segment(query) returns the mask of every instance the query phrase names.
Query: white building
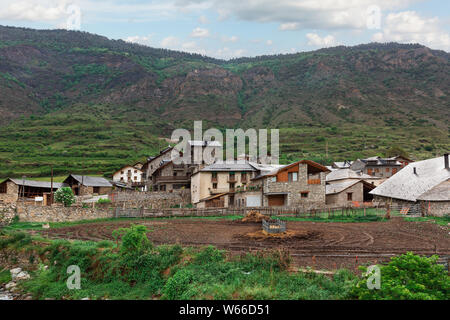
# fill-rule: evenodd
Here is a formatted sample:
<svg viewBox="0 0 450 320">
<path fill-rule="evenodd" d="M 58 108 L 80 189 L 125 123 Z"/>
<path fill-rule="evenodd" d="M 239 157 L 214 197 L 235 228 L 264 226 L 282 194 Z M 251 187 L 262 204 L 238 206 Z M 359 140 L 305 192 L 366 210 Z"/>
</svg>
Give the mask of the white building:
<svg viewBox="0 0 450 320">
<path fill-rule="evenodd" d="M 113 181 L 116 182 L 120 182 L 125 183 L 129 185 L 140 185 L 143 181 L 142 175 L 143 173 L 141 169 L 137 167 L 128 165 L 123 167 L 117 171 L 113 174 Z"/>
</svg>

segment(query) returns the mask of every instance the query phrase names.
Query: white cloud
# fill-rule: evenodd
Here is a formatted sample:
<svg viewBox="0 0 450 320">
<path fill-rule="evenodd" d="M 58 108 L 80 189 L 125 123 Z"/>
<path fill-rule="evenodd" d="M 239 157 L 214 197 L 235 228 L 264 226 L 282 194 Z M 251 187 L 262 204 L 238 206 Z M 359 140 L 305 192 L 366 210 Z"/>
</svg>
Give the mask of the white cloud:
<svg viewBox="0 0 450 320">
<path fill-rule="evenodd" d="M 318 34 L 314 33 L 307 33 L 306 36 L 309 40 L 308 45 L 320 47 L 327 47 L 334 46 L 338 44 L 336 40 L 332 35 L 328 35 L 324 37 L 320 37 Z"/>
<path fill-rule="evenodd" d="M 279 28 L 279 29 L 284 31 L 287 30 L 294 30 L 298 29 L 300 25 L 299 23 L 291 22 L 289 23 L 282 23 Z"/>
<path fill-rule="evenodd" d="M 209 30 L 202 28 L 198 27 L 194 29 L 191 34 L 191 37 L 201 38 L 205 38 L 210 36 Z"/>
<path fill-rule="evenodd" d="M 339 28 L 344 29 L 365 29 L 367 25 L 368 15 L 367 9 L 372 6 L 378 6 L 382 12 L 397 10 L 419 0 L 323 0 L 319 1 L 313 0 L 279 0 L 275 1 L 271 0 L 247 1 L 237 0 L 178 0 L 177 5 L 182 6 L 202 3 L 203 5 L 207 4 L 218 13 L 221 19 L 233 17 L 246 21 L 263 22 L 275 22 L 280 23 L 280 30 L 313 29 L 318 29 L 322 30 Z"/>
<path fill-rule="evenodd" d="M 217 50 L 214 54 L 217 58 L 225 59 L 229 59 L 234 58 L 241 57 L 245 55 L 246 51 L 245 49 L 237 49 L 233 50 L 227 47 L 225 47 Z"/>
<path fill-rule="evenodd" d="M 124 41 L 128 42 L 141 44 L 146 45 L 148 45 L 150 42 L 150 40 L 153 35 L 151 34 L 152 35 L 144 36 L 140 36 L 138 35 L 134 36 L 130 36 L 124 39 Z"/>
<path fill-rule="evenodd" d="M 198 20 L 200 22 L 198 23 L 205 24 L 209 23 L 209 21 L 207 17 L 203 15 L 201 16 L 200 16 Z"/>
<path fill-rule="evenodd" d="M 382 26 L 382 31 L 374 34 L 372 38 L 373 41 L 382 42 L 388 42 L 393 41 L 403 43 L 420 43 L 434 49 L 450 50 L 450 35 L 439 27 L 439 18 L 421 18 L 414 10 L 388 14 Z"/>
<path fill-rule="evenodd" d="M 236 36 L 234 35 L 230 37 L 224 36 L 221 37 L 221 41 L 224 42 L 233 42 L 233 43 L 238 41 L 240 39 Z"/>
<path fill-rule="evenodd" d="M 167 48 L 174 49 L 179 46 L 180 42 L 178 38 L 173 36 L 169 36 L 165 38 L 160 42 L 160 44 L 163 48 Z"/>
</svg>

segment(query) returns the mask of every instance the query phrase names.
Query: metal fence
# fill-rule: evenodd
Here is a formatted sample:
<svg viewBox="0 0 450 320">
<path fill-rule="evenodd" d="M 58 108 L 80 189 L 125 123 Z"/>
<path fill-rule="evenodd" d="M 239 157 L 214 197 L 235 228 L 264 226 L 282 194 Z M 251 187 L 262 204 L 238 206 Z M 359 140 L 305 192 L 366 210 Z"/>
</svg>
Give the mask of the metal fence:
<svg viewBox="0 0 450 320">
<path fill-rule="evenodd" d="M 420 204 L 418 203 L 414 203 L 416 204 L 391 204 L 390 207 L 391 213 L 396 214 L 398 214 L 408 216 L 421 216 L 422 214 L 422 209 Z"/>
<path fill-rule="evenodd" d="M 262 220 L 262 224 L 263 230 L 270 234 L 275 233 L 281 233 L 286 231 L 286 222 L 277 219 L 274 221 L 270 221 Z"/>
</svg>

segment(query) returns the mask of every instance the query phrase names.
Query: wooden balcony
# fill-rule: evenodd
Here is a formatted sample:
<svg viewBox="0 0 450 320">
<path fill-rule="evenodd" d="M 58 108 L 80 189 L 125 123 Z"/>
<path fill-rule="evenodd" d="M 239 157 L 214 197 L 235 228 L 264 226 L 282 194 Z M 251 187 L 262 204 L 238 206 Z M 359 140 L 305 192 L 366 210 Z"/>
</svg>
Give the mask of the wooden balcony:
<svg viewBox="0 0 450 320">
<path fill-rule="evenodd" d="M 229 176 L 227 180 L 228 183 L 236 183 L 237 181 L 236 177 L 234 176 Z"/>
<path fill-rule="evenodd" d="M 217 194 L 226 193 L 231 191 L 230 188 L 209 188 L 209 191 L 211 195 Z"/>
<path fill-rule="evenodd" d="M 319 185 L 321 184 L 321 180 L 319 179 L 308 179 L 308 184 L 313 185 Z"/>
</svg>

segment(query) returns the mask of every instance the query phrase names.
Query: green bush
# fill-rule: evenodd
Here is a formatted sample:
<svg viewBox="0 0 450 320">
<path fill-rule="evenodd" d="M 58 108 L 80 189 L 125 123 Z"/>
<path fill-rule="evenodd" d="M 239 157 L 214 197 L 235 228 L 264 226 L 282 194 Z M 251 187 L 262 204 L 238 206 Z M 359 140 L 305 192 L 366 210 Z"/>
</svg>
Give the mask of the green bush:
<svg viewBox="0 0 450 320">
<path fill-rule="evenodd" d="M 65 187 L 58 189 L 55 193 L 55 200 L 58 202 L 63 203 L 64 206 L 69 207 L 75 202 L 75 197 L 71 188 L 67 187 Z"/>
<path fill-rule="evenodd" d="M 438 256 L 435 255 L 429 258 L 416 255 L 410 252 L 397 257 L 393 257 L 387 265 L 380 266 L 381 276 L 381 289 L 367 289 L 367 280 L 370 275 L 365 275 L 353 289 L 353 294 L 360 299 L 393 300 L 446 300 L 450 299 L 450 278 L 447 272 L 442 265 L 437 264 Z M 363 271 L 367 271 L 365 267 Z"/>
<path fill-rule="evenodd" d="M 99 204 L 110 204 L 111 202 L 111 200 L 109 199 L 100 198 L 97 202 Z"/>
</svg>

